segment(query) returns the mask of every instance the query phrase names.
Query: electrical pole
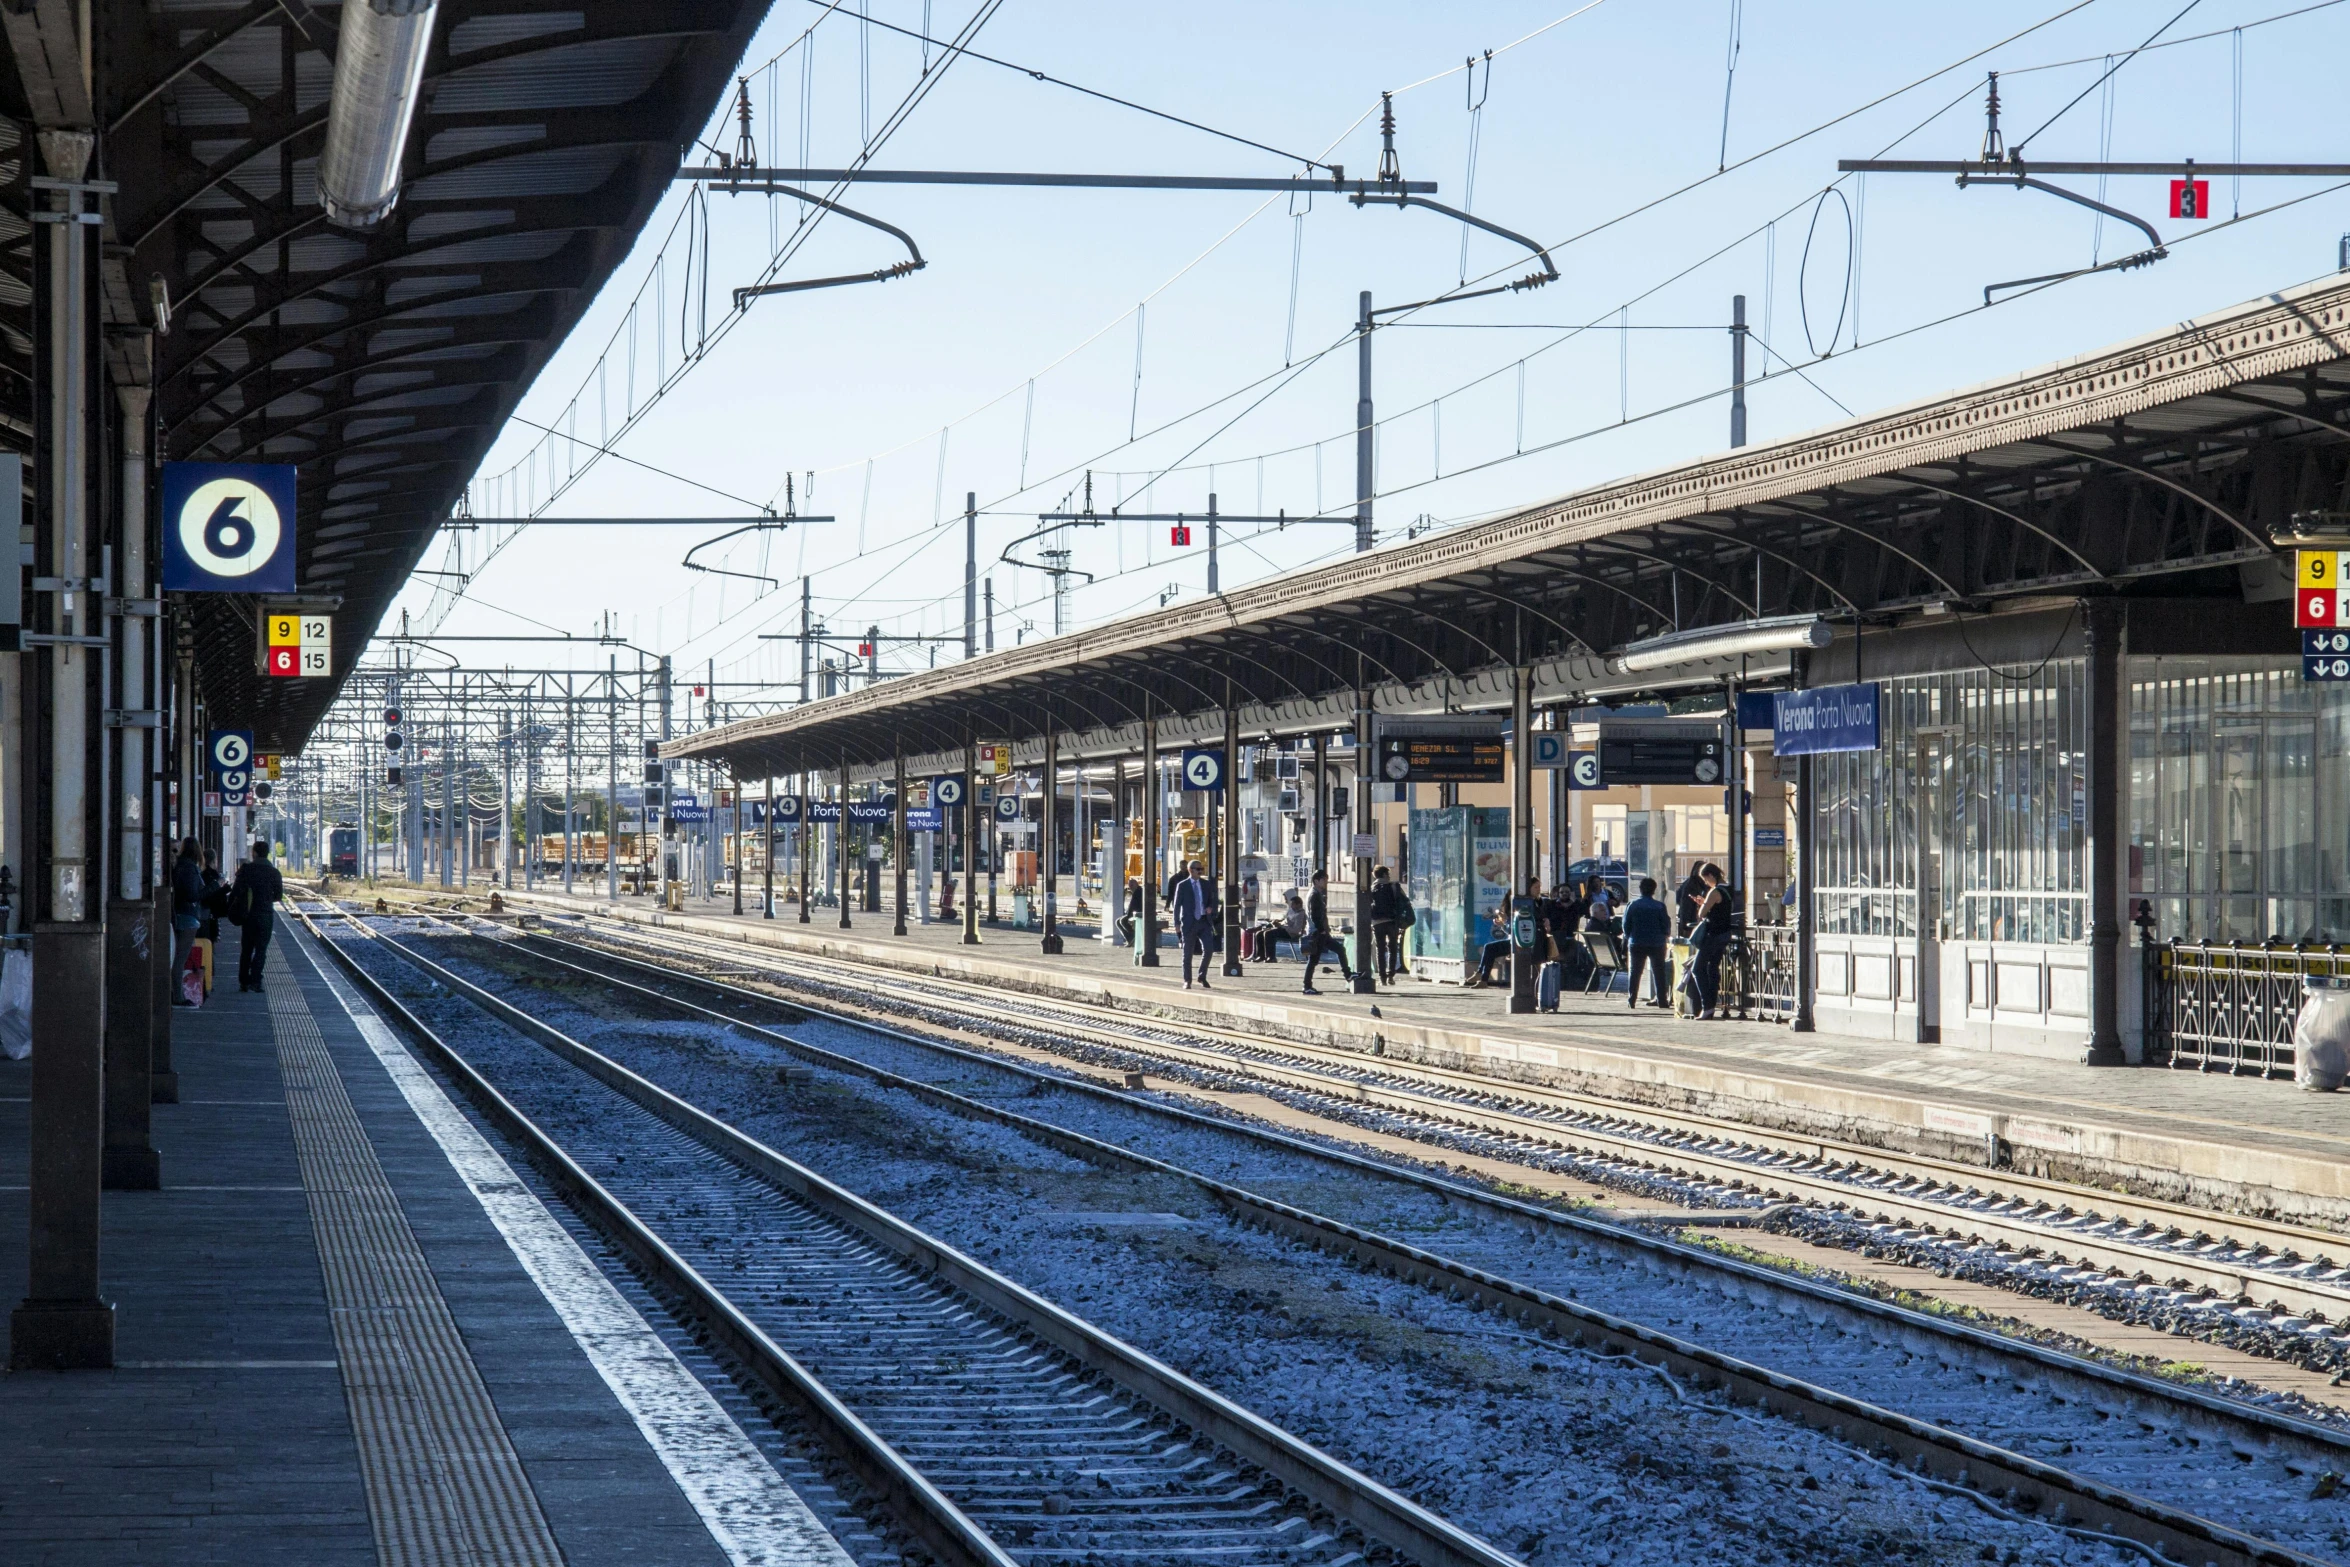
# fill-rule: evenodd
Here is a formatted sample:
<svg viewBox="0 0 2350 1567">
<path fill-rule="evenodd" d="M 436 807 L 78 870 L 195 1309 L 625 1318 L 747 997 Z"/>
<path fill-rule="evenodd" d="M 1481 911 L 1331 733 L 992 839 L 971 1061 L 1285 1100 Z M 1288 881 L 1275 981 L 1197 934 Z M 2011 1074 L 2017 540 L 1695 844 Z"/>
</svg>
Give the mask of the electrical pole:
<svg viewBox="0 0 2350 1567">
<path fill-rule="evenodd" d="M 672 838 L 674 818 L 671 807 L 674 799 L 673 783 L 665 766 L 662 820 L 660 894 L 665 907 L 669 897 L 669 884 L 672 872 Z M 660 741 L 666 742 L 672 738 L 672 676 L 670 656 L 661 655 L 657 673 Z"/>
<path fill-rule="evenodd" d="M 616 902 L 618 894 L 618 824 L 619 751 L 617 733 L 618 697 L 616 655 L 608 655 L 608 687 L 607 691 L 608 737 L 607 753 L 608 769 L 607 823 L 605 853 L 608 900 Z"/>
<path fill-rule="evenodd" d="M 978 573 L 976 551 L 976 492 L 966 492 L 966 557 L 964 587 L 965 626 L 964 649 L 966 660 L 975 657 L 977 650 L 977 587 Z"/>
<path fill-rule="evenodd" d="M 1734 295 L 1730 332 L 1732 343 L 1732 390 L 1730 410 L 1730 446 L 1734 449 L 1747 445 L 1746 372 L 1746 344 L 1748 333 L 1746 318 L 1746 296 Z"/>
<path fill-rule="evenodd" d="M 800 638 L 800 703 L 805 706 L 811 699 L 811 668 L 814 643 L 814 633 L 812 613 L 812 579 L 803 575 Z"/>
<path fill-rule="evenodd" d="M 1358 392 L 1356 446 L 1356 551 L 1369 552 L 1373 541 L 1374 435 L 1372 383 L 1372 293 L 1366 289 L 1359 294 L 1358 321 Z"/>
</svg>

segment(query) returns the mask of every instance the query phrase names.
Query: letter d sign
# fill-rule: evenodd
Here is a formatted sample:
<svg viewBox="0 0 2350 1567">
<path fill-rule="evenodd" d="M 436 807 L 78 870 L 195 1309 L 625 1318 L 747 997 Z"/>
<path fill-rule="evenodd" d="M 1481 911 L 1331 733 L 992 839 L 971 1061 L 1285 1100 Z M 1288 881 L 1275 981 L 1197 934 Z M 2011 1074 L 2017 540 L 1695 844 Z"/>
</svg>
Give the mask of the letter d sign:
<svg viewBox="0 0 2350 1567">
<path fill-rule="evenodd" d="M 291 593 L 296 589 L 295 507 L 296 469 L 288 465 L 165 463 L 161 477 L 164 543 L 163 588 L 169 592 Z"/>
</svg>

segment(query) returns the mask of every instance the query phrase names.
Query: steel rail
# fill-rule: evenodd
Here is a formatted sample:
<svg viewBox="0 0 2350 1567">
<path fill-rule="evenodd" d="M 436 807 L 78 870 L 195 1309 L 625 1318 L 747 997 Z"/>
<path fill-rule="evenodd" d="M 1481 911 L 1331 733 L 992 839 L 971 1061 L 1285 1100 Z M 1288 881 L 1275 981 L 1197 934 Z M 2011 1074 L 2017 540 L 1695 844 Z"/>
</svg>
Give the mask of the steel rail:
<svg viewBox="0 0 2350 1567">
<path fill-rule="evenodd" d="M 899 1525 L 956 1567 L 1019 1567 L 1018 1562 L 832 1392 L 585 1170 L 561 1146 L 319 928 L 306 909 L 288 902 L 307 932 L 367 994 L 372 1003 L 420 1043 L 482 1113 L 606 1238 L 648 1272 L 768 1390 L 806 1415 L 828 1446 Z M 379 939 L 360 920 L 329 903 L 331 909 L 370 939 Z"/>
<path fill-rule="evenodd" d="M 2158 1403 L 2178 1405 L 2328 1453 L 2350 1452 L 2350 1435 L 2030 1344 L 1669 1240 L 1490 1193 L 1471 1186 L 1044 1071 L 835 1011 L 535 933 L 500 932 L 498 944 L 536 961 L 760 1037 L 802 1060 L 880 1083 L 959 1114 L 1000 1124 L 1078 1158 L 1171 1177 L 1194 1185 L 1244 1221 L 1411 1282 L 1437 1288 L 1567 1340 L 1639 1360 L 1858 1445 L 1883 1449 L 1919 1473 L 1982 1492 L 2014 1491 L 2034 1507 L 2190 1560 L 2310 1563 L 2319 1559 L 1943 1427 L 1748 1362 L 1389 1237 L 1278 1201 L 1186 1167 L 865 1062 L 743 1019 L 537 950 L 530 941 L 560 946 L 709 990 L 735 1002 L 818 1015 L 939 1054 L 1216 1131 L 1241 1135 L 1530 1221 L 1554 1224 L 1615 1248 L 1643 1251 L 1681 1272 L 1715 1271 L 1898 1328 L 1935 1334 L 1998 1357 Z"/>
<path fill-rule="evenodd" d="M 2350 1321 L 2350 1282 L 2331 1284 L 2260 1268 L 2241 1267 L 1885 1189 L 1879 1186 L 1664 1142 L 1629 1130 L 1620 1133 L 1384 1084 L 1377 1077 L 1427 1083 L 1436 1094 L 1509 1101 L 1565 1115 L 1592 1116 L 1791 1160 L 1815 1162 L 1996 1195 L 2196 1235 L 2211 1230 L 2243 1247 L 2309 1256 L 2350 1248 L 2350 1236 L 2184 1206 L 2002 1170 L 1816 1138 L 1411 1061 L 1240 1032 L 1187 1019 L 1173 1023 L 1192 1033 L 1228 1039 L 1254 1055 L 1146 1039 L 1057 1018 L 1053 1025 L 1108 1048 L 1178 1060 L 1194 1067 L 1248 1075 L 1402 1114 L 1670 1167 L 1819 1204 L 1854 1208 L 1940 1232 L 1956 1232 L 2159 1279 L 2177 1278 L 2235 1299 L 2260 1294 L 2292 1309 Z M 925 975 L 922 982 L 946 990 L 974 1012 L 1035 1026 L 1038 1014 L 1004 1007 L 996 991 L 945 976 Z M 869 977 L 839 960 L 771 950 L 763 955 L 864 978 Z M 1141 1019 L 1059 996 L 1039 1000 L 1063 1013 L 1105 1010 L 1127 1028 Z M 635 928 L 629 939 L 693 952 L 695 939 Z M 722 941 L 721 949 L 735 954 L 752 944 Z M 1286 1055 L 1302 1065 L 1286 1066 L 1261 1057 Z"/>
<path fill-rule="evenodd" d="M 372 937 L 443 986 L 549 1048 L 554 1054 L 679 1131 L 946 1284 L 1244 1460 L 1374 1540 L 1426 1567 L 1523 1567 L 1521 1562 L 1252 1412 L 759 1142 L 741 1131 L 393 939 L 371 932 Z M 2299 1565 L 2307 1559 L 2290 1552 L 2276 1557 L 2242 1556 L 2242 1561 Z M 2212 1523 L 2214 1547 L 2233 1536 Z"/>
</svg>

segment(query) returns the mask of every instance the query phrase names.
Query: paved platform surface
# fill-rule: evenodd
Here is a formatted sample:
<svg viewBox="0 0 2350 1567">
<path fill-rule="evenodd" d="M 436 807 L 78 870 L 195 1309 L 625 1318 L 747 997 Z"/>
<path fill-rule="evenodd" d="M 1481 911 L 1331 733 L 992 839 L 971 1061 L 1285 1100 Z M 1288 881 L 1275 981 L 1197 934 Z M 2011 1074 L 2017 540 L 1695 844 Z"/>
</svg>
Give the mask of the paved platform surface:
<svg viewBox="0 0 2350 1567">
<path fill-rule="evenodd" d="M 728 1560 L 643 1437 L 282 925 L 265 996 L 220 992 L 204 1010 L 175 1012 L 174 1051 L 183 1100 L 154 1109 L 163 1191 L 106 1194 L 104 1290 L 117 1308 L 118 1369 L 105 1372 L 0 1374 L 0 1560 L 12 1564 L 321 1564 L 456 1560 L 440 1541 L 380 1550 L 354 1418 L 362 1388 L 390 1380 L 388 1368 L 347 1365 L 340 1354 L 312 1211 L 349 1195 L 306 1188 L 270 1004 L 306 1003 L 372 1150 L 565 1562 L 716 1564 Z M 25 1277 L 28 1063 L 0 1061 L 0 1342 Z M 367 1441 L 402 1440 L 377 1428 Z"/>
<path fill-rule="evenodd" d="M 2306 1094 L 2287 1082 L 2148 1068 L 2102 1068 L 1954 1046 L 1899 1044 L 1828 1034 L 1794 1034 L 1783 1024 L 1685 1019 L 1613 996 L 1567 996 L 1557 1015 L 1510 1016 L 1506 992 L 1404 980 L 1374 997 L 1354 995 L 1325 967 L 1318 997 L 1304 996 L 1297 962 L 1247 965 L 1246 975 L 1187 992 L 1171 945 L 1157 969 L 1138 967 L 1129 951 L 1096 941 L 1092 922 L 1065 922 L 1066 952 L 1043 956 L 1037 933 L 983 924 L 981 945 L 964 946 L 959 925 L 913 925 L 897 938 L 891 914 L 854 910 L 844 931 L 836 908 L 817 907 L 806 925 L 788 905 L 776 919 L 733 915 L 731 900 L 695 900 L 680 914 L 660 913 L 646 896 L 606 900 L 547 887 L 515 897 L 514 908 L 599 908 L 629 919 L 725 933 L 889 967 L 966 977 L 1010 989 L 1057 994 L 1535 1080 L 1603 1096 L 1697 1112 L 1781 1130 L 1986 1164 L 1995 1137 L 2013 1166 L 2067 1178 L 2127 1181 L 2172 1197 L 2350 1228 L 2350 1094 Z M 470 907 L 486 905 L 487 884 L 472 889 Z"/>
</svg>

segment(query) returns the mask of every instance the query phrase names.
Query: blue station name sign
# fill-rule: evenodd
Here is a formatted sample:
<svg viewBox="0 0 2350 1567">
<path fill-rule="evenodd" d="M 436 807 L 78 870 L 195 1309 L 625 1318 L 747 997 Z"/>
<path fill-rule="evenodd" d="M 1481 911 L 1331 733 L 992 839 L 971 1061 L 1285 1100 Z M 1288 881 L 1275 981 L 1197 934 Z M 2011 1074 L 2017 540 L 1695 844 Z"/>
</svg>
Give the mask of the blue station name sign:
<svg viewBox="0 0 2350 1567">
<path fill-rule="evenodd" d="M 1876 682 L 1825 687 L 1778 694 L 1773 716 L 1773 753 L 1781 756 L 1877 750 L 1881 742 L 1882 686 Z"/>
</svg>

